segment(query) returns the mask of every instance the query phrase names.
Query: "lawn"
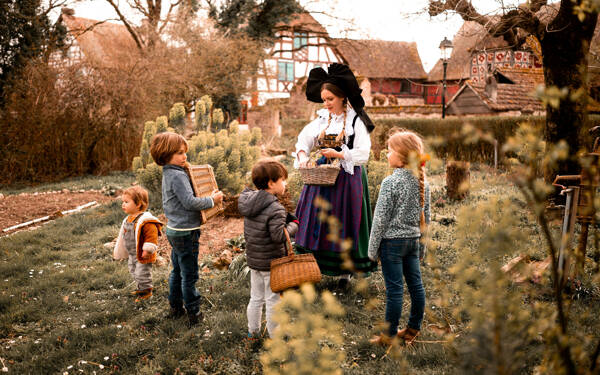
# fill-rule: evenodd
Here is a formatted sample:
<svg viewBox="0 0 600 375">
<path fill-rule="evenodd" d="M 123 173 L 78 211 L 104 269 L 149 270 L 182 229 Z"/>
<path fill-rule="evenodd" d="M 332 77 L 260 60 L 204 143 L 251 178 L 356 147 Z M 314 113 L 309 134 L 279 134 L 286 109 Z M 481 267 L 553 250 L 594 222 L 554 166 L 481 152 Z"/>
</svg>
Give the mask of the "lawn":
<svg viewBox="0 0 600 375">
<path fill-rule="evenodd" d="M 198 287 L 204 296 L 202 307 L 206 317 L 199 326 L 188 330 L 185 320 L 167 320 L 168 267 L 154 267 L 155 296 L 137 305 L 129 292 L 135 290 L 125 262 L 112 261 L 112 251 L 102 245 L 116 237 L 123 216 L 119 201 L 95 209 L 58 219 L 34 231 L 24 231 L 0 239 L 0 358 L 10 374 L 76 373 L 201 374 L 257 374 L 262 372 L 260 357 L 266 349 L 260 345 L 249 345 L 246 339 L 246 306 L 249 299 L 249 279 L 232 272 L 213 269 L 201 275 Z M 449 287 L 457 280 L 449 271 L 464 251 L 464 242 L 457 242 L 457 228 L 467 213 L 497 196 L 519 209 L 513 212 L 521 232 L 526 233 L 531 258 L 543 259 L 545 255 L 541 234 L 517 191 L 503 174 L 497 175 L 487 169 L 471 172 L 472 192 L 462 203 L 445 201 L 443 175 L 432 176 L 432 222 L 430 228 L 432 243 L 423 275 L 427 294 L 427 307 L 422 336 L 414 347 L 390 351 L 369 345 L 368 340 L 384 316 L 384 288 L 381 273 L 376 272 L 368 277 L 368 288 L 358 290 L 359 280 L 354 280 L 349 291 L 336 290 L 336 281 L 327 277 L 318 287 L 318 291 L 331 290 L 346 311 L 340 319 L 343 342 L 339 348 L 346 357 L 339 365 L 345 374 L 390 374 L 403 369 L 412 374 L 467 373 L 469 353 L 459 350 L 461 341 L 470 328 L 471 318 L 457 319 L 447 309 L 459 307 L 462 300 L 456 288 Z M 600 295 L 597 288 L 588 283 L 586 296 L 570 304 L 572 313 L 583 318 L 573 323 L 575 329 L 585 326 L 588 334 L 597 336 L 599 329 L 597 310 Z M 530 358 L 517 372 L 530 374 L 541 361 L 540 341 L 532 341 L 520 350 Z M 540 285 L 535 285 L 537 302 L 551 306 L 547 276 Z M 435 328 L 446 320 L 452 329 L 441 336 Z M 597 257 L 597 250 L 593 248 L 587 250 L 591 257 Z M 207 257 L 200 261 L 210 267 L 211 259 Z M 86 186 L 96 186 L 91 177 Z M 516 254 L 505 254 L 506 261 Z M 405 312 L 410 300 L 405 298 Z M 37 189 L 55 189 L 41 186 Z"/>
</svg>

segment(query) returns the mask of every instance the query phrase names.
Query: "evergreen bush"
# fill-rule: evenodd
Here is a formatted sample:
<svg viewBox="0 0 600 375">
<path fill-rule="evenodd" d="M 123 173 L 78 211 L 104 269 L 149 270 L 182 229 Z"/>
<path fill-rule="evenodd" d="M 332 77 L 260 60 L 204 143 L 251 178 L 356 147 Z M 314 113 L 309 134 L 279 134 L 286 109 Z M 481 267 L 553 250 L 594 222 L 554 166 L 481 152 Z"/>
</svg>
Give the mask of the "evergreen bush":
<svg viewBox="0 0 600 375">
<path fill-rule="evenodd" d="M 228 129 L 222 129 L 215 133 L 205 128 L 212 123 L 212 128 L 216 130 L 222 126 L 224 118 L 221 109 L 214 109 L 212 117 L 207 110 L 212 107 L 212 99 L 208 96 L 203 96 L 195 105 L 197 134 L 188 140 L 188 161 L 195 165 L 208 164 L 212 166 L 219 189 L 228 194 L 234 195 L 242 191 L 248 180 L 247 175 L 260 156 L 260 143 L 262 136 L 260 129 L 253 130 L 250 134 L 238 132 L 238 125 L 236 121 L 229 124 Z M 169 122 L 166 116 L 158 117 L 155 122 L 147 121 L 144 132 L 144 137 L 140 151 L 140 156 L 135 158 L 132 167 L 138 177 L 139 183 L 148 190 L 151 196 L 151 208 L 160 208 L 162 199 L 161 185 L 162 181 L 162 169 L 153 163 L 149 151 L 149 144 L 147 140 L 152 138 L 157 132 L 170 129 L 166 126 L 176 126 L 175 132 L 182 133 L 183 127 L 176 124 L 182 113 L 185 117 L 185 111 L 181 112 L 182 106 L 179 102 L 171 108 Z"/>
<path fill-rule="evenodd" d="M 457 118 L 453 117 L 444 119 L 403 118 L 374 119 L 375 129 L 371 134 L 372 148 L 375 155 L 379 156 L 380 151 L 386 148 L 386 142 L 389 131 L 393 128 L 405 128 L 416 132 L 425 138 L 429 138 L 430 151 L 444 160 L 461 160 L 480 163 L 493 164 L 494 156 L 494 147 L 491 141 L 495 138 L 498 142 L 498 163 L 507 163 L 501 152 L 503 146 L 509 137 L 515 134 L 520 123 L 527 122 L 541 128 L 545 122 L 545 116 L 481 116 L 479 117 Z M 289 137 L 297 137 L 302 128 L 311 121 L 306 119 L 283 119 L 282 124 L 282 133 Z M 590 128 L 600 124 L 600 115 L 589 115 Z M 470 138 L 471 142 L 464 142 Z M 471 126 L 464 127 L 465 123 Z"/>
<path fill-rule="evenodd" d="M 176 129 L 178 133 L 183 133 L 185 126 L 185 118 L 186 112 L 185 107 L 183 103 L 175 103 L 170 110 L 169 115 L 169 125 L 175 129 Z"/>
<path fill-rule="evenodd" d="M 153 210 L 162 210 L 162 168 L 153 162 L 135 171 L 137 180 L 149 193 L 149 208 Z"/>
</svg>

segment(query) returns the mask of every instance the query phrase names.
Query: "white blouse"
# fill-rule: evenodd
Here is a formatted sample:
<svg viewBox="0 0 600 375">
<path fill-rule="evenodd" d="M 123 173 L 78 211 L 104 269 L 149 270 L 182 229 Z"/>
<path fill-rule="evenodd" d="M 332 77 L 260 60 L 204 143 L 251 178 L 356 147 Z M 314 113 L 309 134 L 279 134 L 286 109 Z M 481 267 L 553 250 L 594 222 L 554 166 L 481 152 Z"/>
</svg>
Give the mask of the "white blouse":
<svg viewBox="0 0 600 375">
<path fill-rule="evenodd" d="M 371 146 L 370 136 L 365 125 L 360 118 L 357 118 L 353 130 L 352 123 L 356 113 L 351 107 L 347 111 L 346 120 L 345 143 L 341 146 L 344 158 L 339 160 L 341 165 L 347 173 L 354 175 L 354 165 L 364 165 L 368 162 Z M 326 108 L 317 111 L 317 118 L 305 126 L 298 136 L 298 141 L 296 144 L 296 152 L 292 155 L 295 157 L 294 164 L 295 169 L 299 167 L 298 152 L 303 151 L 308 155 L 313 148 L 317 143 L 317 139 L 320 133 L 327 127 L 326 134 L 340 134 L 344 126 L 343 113 L 339 115 L 332 115 L 331 123 L 328 128 L 329 112 Z M 348 149 L 347 144 L 350 136 L 356 133 L 354 140 L 353 149 Z"/>
</svg>

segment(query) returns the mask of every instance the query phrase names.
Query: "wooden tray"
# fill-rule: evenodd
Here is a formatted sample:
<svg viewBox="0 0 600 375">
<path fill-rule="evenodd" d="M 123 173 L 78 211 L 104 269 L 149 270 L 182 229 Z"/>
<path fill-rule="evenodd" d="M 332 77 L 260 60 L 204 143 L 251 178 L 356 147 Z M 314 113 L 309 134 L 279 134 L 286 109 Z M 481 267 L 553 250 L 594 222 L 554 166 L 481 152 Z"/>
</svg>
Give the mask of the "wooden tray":
<svg viewBox="0 0 600 375">
<path fill-rule="evenodd" d="M 212 166 L 207 164 L 205 165 L 190 165 L 190 173 L 195 192 L 197 197 L 209 197 L 214 190 L 218 188 Z M 223 202 L 217 204 L 212 208 L 201 211 L 202 221 L 203 225 L 211 218 L 223 212 L 224 211 Z"/>
</svg>

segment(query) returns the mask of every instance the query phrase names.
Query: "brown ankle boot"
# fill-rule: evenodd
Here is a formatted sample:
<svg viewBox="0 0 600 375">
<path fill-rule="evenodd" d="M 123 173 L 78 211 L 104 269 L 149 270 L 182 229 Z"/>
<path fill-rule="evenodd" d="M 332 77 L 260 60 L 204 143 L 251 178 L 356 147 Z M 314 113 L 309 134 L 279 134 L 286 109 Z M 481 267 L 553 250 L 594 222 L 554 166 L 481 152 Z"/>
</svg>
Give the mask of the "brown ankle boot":
<svg viewBox="0 0 600 375">
<path fill-rule="evenodd" d="M 153 288 L 147 288 L 149 289 L 141 290 L 138 295 L 138 296 L 135 301 L 135 302 L 139 302 L 143 300 L 145 300 L 151 297 L 152 297 L 152 292 Z"/>
<path fill-rule="evenodd" d="M 398 331 L 397 336 L 400 338 L 404 339 L 405 344 L 407 345 L 411 345 L 415 340 L 418 335 L 419 335 L 420 331 L 409 327 L 403 329 Z"/>
<path fill-rule="evenodd" d="M 382 333 L 383 334 L 376 335 L 368 341 L 372 344 L 380 346 L 390 346 L 392 343 L 392 338 L 386 334 Z"/>
</svg>

